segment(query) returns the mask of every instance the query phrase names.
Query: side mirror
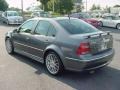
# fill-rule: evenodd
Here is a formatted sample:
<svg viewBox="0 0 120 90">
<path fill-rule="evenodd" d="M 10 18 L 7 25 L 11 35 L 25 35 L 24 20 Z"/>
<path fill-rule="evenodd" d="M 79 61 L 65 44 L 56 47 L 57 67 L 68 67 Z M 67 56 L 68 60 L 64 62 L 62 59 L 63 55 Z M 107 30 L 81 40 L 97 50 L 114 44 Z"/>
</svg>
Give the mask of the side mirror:
<svg viewBox="0 0 120 90">
<path fill-rule="evenodd" d="M 14 33 L 18 33 L 18 29 L 14 29 L 13 31 Z"/>
</svg>

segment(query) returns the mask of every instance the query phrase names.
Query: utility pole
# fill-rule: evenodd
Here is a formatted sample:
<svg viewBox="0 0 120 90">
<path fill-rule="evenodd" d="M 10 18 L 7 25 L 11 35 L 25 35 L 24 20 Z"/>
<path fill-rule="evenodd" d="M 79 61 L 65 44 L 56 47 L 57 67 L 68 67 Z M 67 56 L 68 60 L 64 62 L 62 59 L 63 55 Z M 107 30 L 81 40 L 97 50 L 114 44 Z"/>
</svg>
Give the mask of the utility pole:
<svg viewBox="0 0 120 90">
<path fill-rule="evenodd" d="M 86 13 L 87 11 L 87 0 L 86 1 Z"/>
<path fill-rule="evenodd" d="M 24 17 L 23 6 L 23 0 L 21 0 L 21 12 L 24 19 Z"/>
<path fill-rule="evenodd" d="M 53 0 L 53 14 L 55 10 L 55 6 L 54 8 L 55 4 L 55 1 Z"/>
</svg>

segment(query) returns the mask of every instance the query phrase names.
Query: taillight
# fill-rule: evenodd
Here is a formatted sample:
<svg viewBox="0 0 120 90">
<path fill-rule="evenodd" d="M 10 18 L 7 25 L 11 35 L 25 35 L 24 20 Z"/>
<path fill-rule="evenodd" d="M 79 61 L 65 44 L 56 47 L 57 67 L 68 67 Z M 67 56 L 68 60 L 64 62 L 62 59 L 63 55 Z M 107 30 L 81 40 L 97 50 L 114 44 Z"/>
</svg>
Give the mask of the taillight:
<svg viewBox="0 0 120 90">
<path fill-rule="evenodd" d="M 85 42 L 83 44 L 82 42 L 76 52 L 77 55 L 84 55 L 89 53 L 90 51 L 90 44 Z"/>
<path fill-rule="evenodd" d="M 87 21 L 87 23 L 92 24 L 92 22 L 91 21 Z"/>
</svg>

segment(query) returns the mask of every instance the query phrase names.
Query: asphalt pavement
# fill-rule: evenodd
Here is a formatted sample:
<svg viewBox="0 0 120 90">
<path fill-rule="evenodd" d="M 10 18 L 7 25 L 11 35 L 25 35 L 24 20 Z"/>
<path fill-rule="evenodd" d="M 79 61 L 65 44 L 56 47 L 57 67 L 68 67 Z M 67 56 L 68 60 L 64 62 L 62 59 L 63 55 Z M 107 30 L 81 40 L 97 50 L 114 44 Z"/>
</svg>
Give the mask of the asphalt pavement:
<svg viewBox="0 0 120 90">
<path fill-rule="evenodd" d="M 114 40 L 115 57 L 114 58 L 110 65 L 97 72 L 93 74 L 66 71 L 62 75 L 58 76 L 52 76 L 48 73 L 47 72 L 45 66 L 33 60 L 26 57 L 22 56 L 18 54 L 12 55 L 10 55 L 6 52 L 4 39 L 5 35 L 6 32 L 18 27 L 19 26 L 13 25 L 11 25 L 9 26 L 2 23 L 0 23 L 0 90 L 77 90 L 75 89 L 80 90 L 120 90 L 120 30 L 119 30 L 112 28 L 108 28 L 104 27 L 100 29 L 103 31 L 109 31 L 113 34 Z"/>
</svg>

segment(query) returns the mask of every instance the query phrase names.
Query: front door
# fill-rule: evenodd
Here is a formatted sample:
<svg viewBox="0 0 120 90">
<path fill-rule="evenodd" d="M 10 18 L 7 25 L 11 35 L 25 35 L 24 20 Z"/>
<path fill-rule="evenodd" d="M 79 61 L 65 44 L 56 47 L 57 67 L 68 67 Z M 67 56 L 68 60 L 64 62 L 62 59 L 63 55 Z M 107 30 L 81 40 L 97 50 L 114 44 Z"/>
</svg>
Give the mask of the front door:
<svg viewBox="0 0 120 90">
<path fill-rule="evenodd" d="M 35 47 L 31 49 L 30 53 L 35 55 L 36 56 L 41 57 L 42 58 L 44 51 L 44 50 L 47 46 L 48 45 L 47 36 L 46 36 L 48 32 L 49 26 L 50 28 L 50 23 L 47 21 L 39 21 L 39 22 L 36 28 L 33 33 L 33 35 L 32 35 L 30 40 L 28 42 L 30 46 Z"/>
<path fill-rule="evenodd" d="M 104 24 L 103 22 L 104 26 L 112 27 L 111 26 L 112 17 L 110 16 L 106 16 L 105 18 L 104 16 L 104 22 L 103 20 Z"/>
<path fill-rule="evenodd" d="M 32 20 L 25 22 L 23 25 L 18 28 L 17 32 L 13 33 L 13 41 L 15 49 L 21 51 L 26 52 L 30 52 L 27 50 L 31 49 L 29 45 L 28 44 L 29 38 L 30 40 L 32 30 L 35 28 L 35 25 L 37 21 L 33 20 Z"/>
</svg>

